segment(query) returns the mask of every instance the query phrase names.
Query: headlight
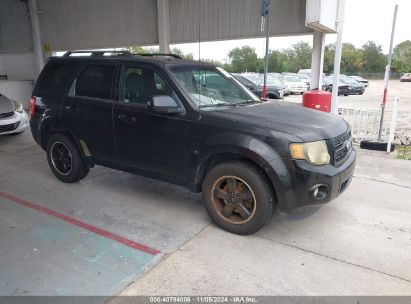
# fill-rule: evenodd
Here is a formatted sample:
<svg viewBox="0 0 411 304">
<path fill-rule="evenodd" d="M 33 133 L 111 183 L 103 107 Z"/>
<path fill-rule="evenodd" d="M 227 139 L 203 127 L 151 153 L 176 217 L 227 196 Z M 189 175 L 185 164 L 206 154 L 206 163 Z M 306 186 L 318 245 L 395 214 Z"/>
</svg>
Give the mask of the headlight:
<svg viewBox="0 0 411 304">
<path fill-rule="evenodd" d="M 322 165 L 330 163 L 330 157 L 326 143 L 324 140 L 319 141 L 306 143 L 294 143 L 289 146 L 292 158 L 297 159 L 304 159 L 314 165 Z"/>
<path fill-rule="evenodd" d="M 19 113 L 22 113 L 23 111 L 23 107 L 21 103 L 15 101 L 14 104 L 15 102 L 15 111 Z"/>
</svg>

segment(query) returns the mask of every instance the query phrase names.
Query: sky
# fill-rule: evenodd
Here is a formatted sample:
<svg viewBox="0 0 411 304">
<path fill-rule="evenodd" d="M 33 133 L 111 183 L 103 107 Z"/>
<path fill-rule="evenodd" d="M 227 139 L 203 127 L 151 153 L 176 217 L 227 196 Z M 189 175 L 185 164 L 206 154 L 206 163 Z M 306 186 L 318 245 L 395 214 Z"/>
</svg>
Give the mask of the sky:
<svg viewBox="0 0 411 304">
<path fill-rule="evenodd" d="M 388 53 L 390 40 L 392 22 L 395 4 L 399 4 L 398 11 L 396 29 L 394 41 L 394 46 L 399 43 L 405 40 L 411 40 L 411 0 L 346 0 L 343 36 L 343 42 L 348 42 L 353 43 L 356 47 L 360 47 L 369 40 L 373 40 L 382 45 L 384 53 Z M 218 60 L 224 62 L 228 61 L 228 53 L 230 49 L 247 45 L 256 49 L 258 56 L 263 57 L 265 50 L 265 39 L 261 38 L 255 39 L 248 39 L 212 42 L 202 42 L 200 46 L 202 59 L 209 59 Z M 282 49 L 287 48 L 300 41 L 304 41 L 312 44 L 312 35 L 303 35 L 305 36 L 281 37 L 274 37 L 270 38 L 270 49 Z M 192 53 L 195 59 L 198 59 L 198 43 L 190 43 L 188 44 L 177 44 L 171 46 L 180 48 L 185 53 Z M 336 38 L 336 34 L 326 34 L 326 44 L 331 43 L 335 43 Z"/>
</svg>

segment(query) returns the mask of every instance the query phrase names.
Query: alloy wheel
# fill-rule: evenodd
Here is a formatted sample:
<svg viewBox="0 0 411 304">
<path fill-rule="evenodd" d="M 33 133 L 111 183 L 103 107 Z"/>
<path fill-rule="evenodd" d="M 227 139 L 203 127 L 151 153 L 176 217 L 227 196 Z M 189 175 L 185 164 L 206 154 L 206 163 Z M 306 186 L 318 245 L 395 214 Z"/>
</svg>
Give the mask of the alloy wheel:
<svg viewBox="0 0 411 304">
<path fill-rule="evenodd" d="M 65 144 L 61 142 L 54 142 L 51 148 L 51 159 L 53 166 L 58 173 L 62 175 L 68 175 L 71 173 L 72 169 L 72 156 L 69 150 Z"/>
<path fill-rule="evenodd" d="M 249 185 L 245 181 L 238 177 L 234 176 L 221 176 L 214 184 L 211 190 L 212 203 L 214 208 L 218 215 L 228 222 L 234 224 L 244 224 L 253 218 L 256 210 L 256 199 L 253 191 Z"/>
</svg>

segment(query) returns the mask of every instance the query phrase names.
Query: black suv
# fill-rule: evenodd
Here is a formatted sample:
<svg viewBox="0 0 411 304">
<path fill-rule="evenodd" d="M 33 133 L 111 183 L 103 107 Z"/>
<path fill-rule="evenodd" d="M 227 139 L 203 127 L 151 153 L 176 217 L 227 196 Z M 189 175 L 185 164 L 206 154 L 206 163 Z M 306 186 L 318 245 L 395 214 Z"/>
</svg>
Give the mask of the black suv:
<svg viewBox="0 0 411 304">
<path fill-rule="evenodd" d="M 30 100 L 31 128 L 34 139 L 46 152 L 51 170 L 57 178 L 66 183 L 76 182 L 84 178 L 94 165 L 101 165 L 185 186 L 195 192 L 202 192 L 206 209 L 215 223 L 224 229 L 239 234 L 256 233 L 271 217 L 275 209 L 288 213 L 300 208 L 329 202 L 346 189 L 351 180 L 355 166 L 356 152 L 352 149 L 350 129 L 346 122 L 340 117 L 282 102 L 263 102 L 225 71 L 208 63 L 183 60 L 174 55 L 135 55 L 125 52 L 106 54 L 98 51 L 87 54 L 67 52 L 64 56 L 50 58 L 39 77 Z"/>
</svg>

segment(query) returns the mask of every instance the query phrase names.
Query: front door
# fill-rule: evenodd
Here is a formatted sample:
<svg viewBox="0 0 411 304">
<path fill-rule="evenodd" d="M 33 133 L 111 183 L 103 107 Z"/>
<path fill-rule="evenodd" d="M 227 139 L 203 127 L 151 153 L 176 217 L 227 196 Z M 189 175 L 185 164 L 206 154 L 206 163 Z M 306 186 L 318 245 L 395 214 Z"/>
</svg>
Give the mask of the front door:
<svg viewBox="0 0 411 304">
<path fill-rule="evenodd" d="M 189 142 L 188 137 L 190 125 L 186 113 L 178 114 L 167 114 L 154 112 L 149 105 L 153 96 L 169 95 L 184 109 L 183 105 L 170 85 L 159 72 L 148 66 L 130 65 L 123 68 L 122 77 L 119 93 L 119 102 L 114 107 L 113 115 L 118 161 L 123 164 L 144 171 L 146 174 L 173 180 L 177 183 L 185 183 L 188 158 Z"/>
</svg>

